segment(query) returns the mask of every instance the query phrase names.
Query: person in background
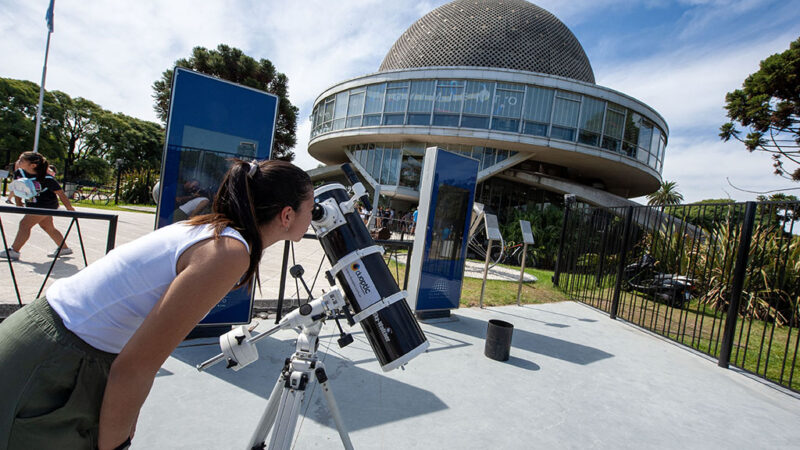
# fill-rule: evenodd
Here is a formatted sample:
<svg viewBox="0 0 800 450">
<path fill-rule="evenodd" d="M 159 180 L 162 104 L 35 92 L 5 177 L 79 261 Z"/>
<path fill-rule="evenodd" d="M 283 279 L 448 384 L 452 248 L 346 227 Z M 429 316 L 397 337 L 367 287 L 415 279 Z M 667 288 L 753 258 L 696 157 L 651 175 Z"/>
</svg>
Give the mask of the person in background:
<svg viewBox="0 0 800 450">
<path fill-rule="evenodd" d="M 52 176 L 48 174 L 49 164 L 45 157 L 38 153 L 32 152 L 24 152 L 20 156 L 16 164 L 17 169 L 15 178 L 25 178 L 33 180 L 33 185 L 36 191 L 36 195 L 29 199 L 25 200 L 25 207 L 31 207 L 49 209 L 59 209 L 59 200 L 63 203 L 67 210 L 75 211 L 58 182 Z M 0 257 L 12 260 L 19 260 L 21 250 L 29 238 L 33 227 L 38 224 L 57 245 L 61 245 L 64 238 L 60 231 L 54 227 L 53 216 L 26 214 L 20 222 L 16 236 L 8 251 L 0 251 Z M 54 250 L 48 257 L 54 257 L 57 253 L 61 256 L 69 255 L 73 253 L 72 249 L 64 242 L 63 248 Z M 22 199 L 15 196 L 16 206 L 22 206 Z"/>
<path fill-rule="evenodd" d="M 139 412 L 164 361 L 193 328 L 231 289 L 248 286 L 257 279 L 257 270 L 264 249 L 281 240 L 299 241 L 309 228 L 314 201 L 312 181 L 303 170 L 285 161 L 247 162 L 235 159 L 215 196 L 211 213 L 166 226 L 117 248 L 71 277 L 60 279 L 47 290 L 46 294 L 0 322 L 0 379 L 3 383 L 0 398 L 0 450 L 33 449 L 125 449 L 133 439 Z"/>
</svg>

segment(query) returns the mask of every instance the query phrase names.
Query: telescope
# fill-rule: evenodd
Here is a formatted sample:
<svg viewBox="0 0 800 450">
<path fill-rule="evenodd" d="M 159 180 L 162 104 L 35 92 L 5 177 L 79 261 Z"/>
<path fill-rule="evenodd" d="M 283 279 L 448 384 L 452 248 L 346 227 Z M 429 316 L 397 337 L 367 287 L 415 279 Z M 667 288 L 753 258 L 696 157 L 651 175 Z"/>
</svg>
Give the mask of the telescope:
<svg viewBox="0 0 800 450">
<path fill-rule="evenodd" d="M 346 163 L 343 169 L 353 185 L 353 197 L 349 196 L 345 187 L 337 183 L 321 186 L 314 191 L 315 204 L 312 213 L 312 226 L 332 267 L 325 275 L 332 286 L 338 281 L 339 286 L 312 300 L 312 294 L 302 277 L 304 272 L 302 266 L 294 265 L 289 272 L 295 279 L 299 279 L 309 296 L 309 301 L 288 313 L 272 328 L 255 336 L 251 336 L 252 329 L 242 325 L 219 337 L 222 353 L 196 366 L 201 371 L 219 362 L 227 361 L 227 367 L 237 371 L 259 359 L 255 342 L 282 329 L 295 329 L 299 331 L 295 353 L 287 359 L 269 398 L 267 406 L 248 445 L 247 449 L 290 449 L 301 405 L 309 385 L 315 381 L 320 385 L 345 449 L 353 448 L 334 398 L 324 364 L 317 356 L 318 338 L 324 321 L 333 317 L 339 330 L 339 346 L 343 347 L 353 342 L 353 338 L 342 330 L 337 317 L 343 313 L 351 326 L 359 322 L 384 372 L 400 367 L 429 348 L 429 343 L 406 301 L 407 293 L 399 288 L 382 256 L 385 250 L 373 240 L 355 207 L 359 199 L 371 210 L 366 191 Z M 265 442 L 272 430 L 268 448 Z"/>
<path fill-rule="evenodd" d="M 346 163 L 342 168 L 353 183 L 354 196 L 349 197 L 344 185 L 334 183 L 325 185 L 314 190 L 315 204 L 312 214 L 312 226 L 332 266 L 328 274 L 329 281 L 335 278 L 344 292 L 347 305 L 353 312 L 352 320 L 360 324 L 382 368 L 386 372 L 403 365 L 427 349 L 429 344 L 406 300 L 408 292 L 400 290 L 382 256 L 385 250 L 374 242 L 356 209 L 356 204 L 361 198 L 367 208 L 371 209 L 363 186 Z"/>
</svg>

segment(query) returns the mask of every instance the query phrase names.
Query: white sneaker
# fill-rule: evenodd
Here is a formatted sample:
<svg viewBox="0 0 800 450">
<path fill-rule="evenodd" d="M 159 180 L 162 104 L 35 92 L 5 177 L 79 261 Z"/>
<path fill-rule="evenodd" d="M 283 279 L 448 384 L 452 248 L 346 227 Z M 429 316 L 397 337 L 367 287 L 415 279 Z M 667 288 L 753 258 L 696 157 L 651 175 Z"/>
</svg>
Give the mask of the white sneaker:
<svg viewBox="0 0 800 450">
<path fill-rule="evenodd" d="M 62 248 L 59 254 L 59 256 L 64 256 L 73 254 L 73 250 L 70 248 Z M 58 252 L 58 248 L 51 253 L 46 256 L 50 257 L 55 257 Z"/>
<path fill-rule="evenodd" d="M 16 251 L 9 247 L 8 252 L 4 251 L 0 252 L 0 258 L 3 258 L 15 261 L 19 260 L 20 256 L 20 252 Z"/>
</svg>

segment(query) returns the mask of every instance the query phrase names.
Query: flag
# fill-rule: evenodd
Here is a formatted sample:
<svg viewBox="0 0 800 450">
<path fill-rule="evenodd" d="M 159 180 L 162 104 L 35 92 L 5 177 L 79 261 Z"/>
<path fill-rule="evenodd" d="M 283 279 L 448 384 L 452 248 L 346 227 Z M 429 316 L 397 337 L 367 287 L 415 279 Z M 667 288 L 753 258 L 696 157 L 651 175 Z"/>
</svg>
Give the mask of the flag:
<svg viewBox="0 0 800 450">
<path fill-rule="evenodd" d="M 49 31 L 51 34 L 54 30 L 54 1 L 56 0 L 50 0 L 50 3 L 46 13 L 46 20 Z"/>
</svg>

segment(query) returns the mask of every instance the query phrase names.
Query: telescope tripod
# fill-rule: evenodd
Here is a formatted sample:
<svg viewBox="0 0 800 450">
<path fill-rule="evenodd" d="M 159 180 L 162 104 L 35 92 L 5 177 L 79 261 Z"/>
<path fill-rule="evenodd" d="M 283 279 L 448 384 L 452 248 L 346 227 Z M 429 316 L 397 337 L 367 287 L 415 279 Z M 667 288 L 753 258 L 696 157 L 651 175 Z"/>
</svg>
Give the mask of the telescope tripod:
<svg viewBox="0 0 800 450">
<path fill-rule="evenodd" d="M 345 448 L 349 450 L 353 448 L 330 387 L 324 364 L 318 358 L 319 334 L 326 318 L 333 318 L 340 332 L 339 345 L 343 347 L 353 342 L 352 336 L 343 332 L 336 315 L 340 311 L 345 311 L 349 320 L 350 314 L 340 290 L 333 289 L 320 297 L 302 305 L 283 317 L 276 326 L 256 336 L 251 336 L 250 331 L 245 325 L 235 328 L 220 337 L 222 353 L 196 366 L 200 372 L 219 362 L 227 361 L 227 367 L 237 371 L 259 359 L 255 342 L 280 330 L 290 328 L 300 330 L 297 340 L 295 353 L 286 360 L 280 375 L 269 397 L 268 403 L 247 448 L 254 449 L 287 450 L 291 447 L 300 410 L 307 392 L 315 382 L 321 386 L 328 407 Z M 311 297 L 310 291 L 301 277 L 303 272 L 302 267 L 296 265 L 291 271 L 293 276 L 300 279 Z M 272 429 L 269 446 L 265 447 L 265 439 Z"/>
<path fill-rule="evenodd" d="M 333 418 L 344 447 L 349 450 L 353 448 L 330 386 L 330 382 L 325 371 L 325 365 L 317 358 L 318 336 L 323 323 L 318 320 L 312 325 L 303 327 L 303 332 L 298 336 L 296 351 L 291 358 L 287 358 L 285 364 L 271 393 L 267 405 L 248 446 L 252 450 L 267 448 L 273 450 L 291 448 L 299 413 L 307 392 L 316 380 L 322 389 L 329 410 Z M 265 447 L 265 439 L 272 429 L 269 446 Z"/>
</svg>

